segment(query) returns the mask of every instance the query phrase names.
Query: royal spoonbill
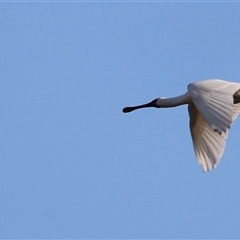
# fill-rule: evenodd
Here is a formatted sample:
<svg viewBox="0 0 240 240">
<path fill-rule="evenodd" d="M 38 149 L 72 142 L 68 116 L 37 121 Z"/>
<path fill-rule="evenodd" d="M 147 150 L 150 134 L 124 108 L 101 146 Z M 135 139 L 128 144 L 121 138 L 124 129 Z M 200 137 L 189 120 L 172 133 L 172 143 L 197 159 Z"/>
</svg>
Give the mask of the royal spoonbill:
<svg viewBox="0 0 240 240">
<path fill-rule="evenodd" d="M 163 108 L 174 107 L 185 104 L 188 104 L 188 111 L 190 119 L 190 130 L 195 153 L 198 161 L 202 168 L 203 172 L 209 171 L 215 168 L 220 161 L 224 151 L 225 145 L 225 141 L 227 138 L 229 128 L 230 129 L 231 125 L 236 118 L 240 111 L 240 83 L 230 82 L 217 79 L 211 79 L 190 83 L 187 87 L 188 91 L 184 94 L 173 98 L 158 98 L 146 104 L 130 107 L 122 108 L 125 114 L 137 109 L 150 107 Z"/>
</svg>

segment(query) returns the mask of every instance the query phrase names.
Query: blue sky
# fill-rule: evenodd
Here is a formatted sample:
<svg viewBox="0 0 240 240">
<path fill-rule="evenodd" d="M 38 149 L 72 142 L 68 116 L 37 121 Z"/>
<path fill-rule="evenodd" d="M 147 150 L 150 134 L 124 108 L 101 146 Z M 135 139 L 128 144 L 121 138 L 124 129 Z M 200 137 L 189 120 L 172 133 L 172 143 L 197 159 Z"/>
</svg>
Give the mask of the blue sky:
<svg viewBox="0 0 240 240">
<path fill-rule="evenodd" d="M 161 96 L 170 97 L 185 93 L 188 83 L 198 80 L 216 78 L 240 82 L 240 3 L 94 3 L 50 3 L 0 3 L 1 51 L 0 112 L 1 135 L 0 190 L 0 238 L 240 238 L 240 174 L 239 143 L 240 119 L 236 120 L 230 132 L 224 156 L 216 169 L 209 173 L 203 173 L 195 157 L 189 131 L 189 120 L 186 106 L 169 109 L 147 109 L 128 114 L 122 114 L 122 107 L 144 103 Z"/>
</svg>

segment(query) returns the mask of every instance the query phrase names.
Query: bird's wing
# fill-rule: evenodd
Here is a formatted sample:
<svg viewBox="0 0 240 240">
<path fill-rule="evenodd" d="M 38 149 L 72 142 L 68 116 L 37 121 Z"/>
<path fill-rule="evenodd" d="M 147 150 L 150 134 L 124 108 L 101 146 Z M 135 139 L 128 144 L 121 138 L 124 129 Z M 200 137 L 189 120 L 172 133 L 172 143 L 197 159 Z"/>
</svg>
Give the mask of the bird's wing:
<svg viewBox="0 0 240 240">
<path fill-rule="evenodd" d="M 232 123 L 237 116 L 240 110 L 239 104 L 233 104 L 233 97 L 234 93 L 240 89 L 240 84 L 236 83 L 228 82 L 220 80 L 206 80 L 192 83 L 188 85 L 188 90 L 192 98 L 193 103 L 209 125 L 212 129 L 220 134 L 225 133 L 230 129 Z"/>
<path fill-rule="evenodd" d="M 205 120 L 202 115 L 197 109 L 193 103 L 188 104 L 188 110 L 190 118 L 190 128 L 194 149 L 196 155 L 199 163 L 201 165 L 203 172 L 209 171 L 215 168 L 220 161 L 221 157 L 223 154 L 225 146 L 225 141 L 227 137 L 227 132 L 223 132 L 221 135 L 214 131 L 208 124 Z"/>
</svg>

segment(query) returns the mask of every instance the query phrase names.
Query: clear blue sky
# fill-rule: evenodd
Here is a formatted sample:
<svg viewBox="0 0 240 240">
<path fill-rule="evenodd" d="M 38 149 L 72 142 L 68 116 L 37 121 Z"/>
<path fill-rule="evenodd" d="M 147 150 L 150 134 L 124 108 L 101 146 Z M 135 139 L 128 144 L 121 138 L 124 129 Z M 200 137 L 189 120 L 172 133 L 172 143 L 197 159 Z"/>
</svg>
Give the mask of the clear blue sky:
<svg viewBox="0 0 240 240">
<path fill-rule="evenodd" d="M 1 54 L 0 83 L 1 164 L 0 169 L 0 238 L 240 238 L 240 143 L 239 139 L 240 119 L 236 120 L 230 132 L 224 156 L 216 169 L 209 173 L 203 173 L 195 157 L 189 131 L 189 120 L 186 106 L 169 109 L 147 109 L 124 115 L 121 110 L 125 106 L 144 103 L 161 96 L 170 97 L 185 93 L 188 83 L 201 79 L 216 78 L 240 82 L 240 3 L 62 3 L 0 3 L 0 50 Z"/>
</svg>

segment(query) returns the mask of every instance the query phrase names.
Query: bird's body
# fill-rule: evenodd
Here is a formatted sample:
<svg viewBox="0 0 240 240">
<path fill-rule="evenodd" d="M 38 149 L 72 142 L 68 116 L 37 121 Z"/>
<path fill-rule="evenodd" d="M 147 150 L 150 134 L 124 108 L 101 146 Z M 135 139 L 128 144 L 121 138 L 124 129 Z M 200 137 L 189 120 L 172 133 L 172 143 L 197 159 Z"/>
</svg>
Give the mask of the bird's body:
<svg viewBox="0 0 240 240">
<path fill-rule="evenodd" d="M 153 107 L 162 108 L 173 107 L 185 104 L 188 104 L 188 109 L 190 120 L 190 129 L 194 148 L 197 159 L 204 172 L 209 171 L 216 167 L 219 162 L 224 151 L 226 138 L 231 125 L 236 118 L 240 111 L 240 83 L 231 82 L 215 79 L 207 80 L 195 82 L 188 85 L 188 91 L 184 94 L 174 98 L 158 98 L 146 104 L 133 107 L 127 107 L 123 109 L 123 112 L 130 112 L 140 108 Z"/>
</svg>

